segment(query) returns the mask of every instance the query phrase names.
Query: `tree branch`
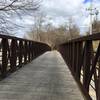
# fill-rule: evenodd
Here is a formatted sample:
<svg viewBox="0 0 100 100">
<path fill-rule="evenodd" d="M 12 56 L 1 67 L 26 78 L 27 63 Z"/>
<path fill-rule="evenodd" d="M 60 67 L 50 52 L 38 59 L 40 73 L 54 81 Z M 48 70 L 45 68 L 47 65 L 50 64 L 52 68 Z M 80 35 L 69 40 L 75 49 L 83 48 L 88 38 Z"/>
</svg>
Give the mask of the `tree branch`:
<svg viewBox="0 0 100 100">
<path fill-rule="evenodd" d="M 4 10 L 9 7 L 11 7 L 14 3 L 18 1 L 19 0 L 13 0 L 15 1 L 11 1 L 13 2 L 8 5 L 4 7 L 0 8 L 0 10 Z"/>
</svg>

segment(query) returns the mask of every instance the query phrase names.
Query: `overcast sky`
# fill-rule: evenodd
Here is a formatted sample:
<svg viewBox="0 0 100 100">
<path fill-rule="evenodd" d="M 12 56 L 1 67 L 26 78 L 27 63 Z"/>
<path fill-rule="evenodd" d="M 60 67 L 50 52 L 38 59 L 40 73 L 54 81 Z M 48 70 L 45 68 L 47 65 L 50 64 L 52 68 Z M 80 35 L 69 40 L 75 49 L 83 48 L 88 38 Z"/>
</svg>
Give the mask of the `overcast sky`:
<svg viewBox="0 0 100 100">
<path fill-rule="evenodd" d="M 56 26 L 57 26 L 63 23 L 68 22 L 66 21 L 70 18 L 72 18 L 76 24 L 80 27 L 82 33 L 88 29 L 89 25 L 89 12 L 85 10 L 87 9 L 85 8 L 89 8 L 90 3 L 89 2 L 84 4 L 84 2 L 83 4 L 84 0 L 43 0 L 43 2 L 41 4 L 41 8 L 40 8 L 42 12 L 46 14 L 48 16 L 52 18 L 52 23 Z M 25 17 L 25 14 L 23 19 L 16 19 L 15 22 L 21 24 L 22 24 L 27 28 L 23 30 L 21 29 L 20 28 L 19 33 L 25 33 L 26 29 L 28 32 L 29 28 L 26 27 L 30 26 L 30 27 L 32 26 L 34 22 L 33 21 L 33 17 L 26 15 Z M 98 8 L 96 9 L 100 10 L 100 0 L 93 0 L 93 8 Z M 98 20 L 100 17 L 100 13 L 98 16 Z"/>
</svg>

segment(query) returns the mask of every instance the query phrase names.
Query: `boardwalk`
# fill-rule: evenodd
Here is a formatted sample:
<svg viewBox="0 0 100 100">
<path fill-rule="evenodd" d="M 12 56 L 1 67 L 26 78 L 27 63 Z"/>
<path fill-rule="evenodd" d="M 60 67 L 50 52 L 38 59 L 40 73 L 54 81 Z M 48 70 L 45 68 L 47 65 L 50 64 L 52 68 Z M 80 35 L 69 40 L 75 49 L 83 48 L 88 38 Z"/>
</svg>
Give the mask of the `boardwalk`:
<svg viewBox="0 0 100 100">
<path fill-rule="evenodd" d="M 65 64 L 60 54 L 56 51 L 51 51 L 53 52 L 47 52 L 35 60 L 25 66 L 19 70 L 15 72 L 11 75 L 2 81 L 0 83 L 0 100 L 84 100 L 82 95 L 70 72 L 68 68 Z"/>
</svg>

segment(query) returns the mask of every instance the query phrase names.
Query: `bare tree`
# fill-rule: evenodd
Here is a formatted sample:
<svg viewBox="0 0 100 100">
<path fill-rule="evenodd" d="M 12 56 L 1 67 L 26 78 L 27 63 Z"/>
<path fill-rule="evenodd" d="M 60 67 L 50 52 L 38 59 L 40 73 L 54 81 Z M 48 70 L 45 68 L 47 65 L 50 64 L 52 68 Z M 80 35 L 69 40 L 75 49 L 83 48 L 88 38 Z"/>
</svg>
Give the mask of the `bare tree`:
<svg viewBox="0 0 100 100">
<path fill-rule="evenodd" d="M 8 19 L 10 19 L 16 15 L 17 16 L 20 18 L 21 18 L 21 15 L 28 13 L 26 14 L 30 14 L 32 12 L 37 11 L 40 6 L 40 1 L 42 0 L 0 0 L 0 33 L 10 34 L 9 33 L 9 31 L 12 31 L 12 26 L 14 26 L 14 28 L 23 27 L 20 25 L 18 25 L 10 20 Z"/>
<path fill-rule="evenodd" d="M 94 20 L 92 24 L 92 34 L 95 34 L 100 32 L 100 21 L 98 20 Z M 86 33 L 86 35 L 91 35 L 89 33 L 89 29 Z"/>
<path fill-rule="evenodd" d="M 38 14 L 34 16 L 34 26 L 35 32 L 37 36 L 37 40 L 40 41 L 41 41 L 41 37 L 42 33 L 41 35 L 43 29 L 43 25 L 45 22 L 46 15 L 42 12 L 39 12 Z"/>
<path fill-rule="evenodd" d="M 78 27 L 74 22 L 72 18 L 69 19 L 68 28 L 68 35 L 69 39 L 71 39 L 76 38 L 80 36 L 80 29 Z"/>
<path fill-rule="evenodd" d="M 66 42 L 67 40 L 75 38 L 79 36 L 80 35 L 80 31 L 76 24 L 72 23 L 68 24 L 70 23 L 63 23 L 65 24 L 58 26 L 60 27 L 55 27 L 53 24 L 48 21 L 46 21 L 47 17 L 41 14 L 39 16 L 35 17 L 35 23 L 33 27 L 32 32 L 30 32 L 26 38 L 29 37 L 29 38 L 37 41 L 41 41 L 49 44 L 53 48 L 58 45 Z"/>
<path fill-rule="evenodd" d="M 92 23 L 93 27 L 93 34 L 100 32 L 100 21 L 94 20 L 93 25 Z"/>
</svg>

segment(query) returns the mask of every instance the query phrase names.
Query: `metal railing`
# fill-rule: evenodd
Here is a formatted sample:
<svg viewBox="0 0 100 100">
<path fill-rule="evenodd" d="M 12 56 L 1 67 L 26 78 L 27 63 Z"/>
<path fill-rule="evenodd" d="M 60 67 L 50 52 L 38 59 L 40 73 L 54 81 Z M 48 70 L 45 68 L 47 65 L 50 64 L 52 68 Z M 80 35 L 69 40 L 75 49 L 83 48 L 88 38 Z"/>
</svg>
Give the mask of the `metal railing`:
<svg viewBox="0 0 100 100">
<path fill-rule="evenodd" d="M 16 70 L 20 68 L 24 65 L 28 63 L 45 52 L 51 50 L 51 48 L 47 45 L 43 43 L 33 41 L 19 38 L 10 36 L 2 35 L 0 35 L 0 79 L 4 78 L 5 77 Z"/>
<path fill-rule="evenodd" d="M 100 33 L 98 33 L 90 36 L 86 36 L 79 38 L 71 40 L 66 43 L 62 44 L 58 47 L 58 49 L 62 55 L 64 59 L 71 71 L 74 77 L 78 83 L 81 88 L 81 89 L 85 95 L 87 99 L 88 100 L 100 100 Z"/>
</svg>

